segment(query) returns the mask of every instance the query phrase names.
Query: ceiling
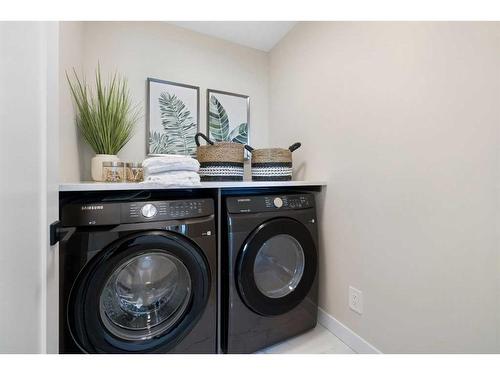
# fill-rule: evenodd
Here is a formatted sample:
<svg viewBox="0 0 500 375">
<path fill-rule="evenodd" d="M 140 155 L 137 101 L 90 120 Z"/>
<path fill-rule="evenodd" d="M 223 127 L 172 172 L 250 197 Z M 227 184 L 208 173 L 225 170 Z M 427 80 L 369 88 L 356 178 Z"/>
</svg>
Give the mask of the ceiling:
<svg viewBox="0 0 500 375">
<path fill-rule="evenodd" d="M 236 43 L 245 46 L 268 52 L 288 33 L 297 22 L 295 21 L 170 21 L 169 23 L 207 35 L 215 37 Z"/>
</svg>

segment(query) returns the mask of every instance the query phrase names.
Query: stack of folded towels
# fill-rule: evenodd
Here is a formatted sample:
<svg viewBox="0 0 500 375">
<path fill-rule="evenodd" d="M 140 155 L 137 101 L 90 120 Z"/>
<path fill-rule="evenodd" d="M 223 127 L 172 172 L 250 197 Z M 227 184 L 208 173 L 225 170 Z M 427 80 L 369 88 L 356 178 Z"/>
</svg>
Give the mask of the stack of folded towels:
<svg viewBox="0 0 500 375">
<path fill-rule="evenodd" d="M 154 183 L 171 186 L 200 186 L 200 177 L 198 173 L 200 165 L 198 161 L 188 156 L 178 155 L 163 155 L 165 156 L 152 157 L 148 158 L 143 161 L 144 175 L 144 183 Z"/>
</svg>

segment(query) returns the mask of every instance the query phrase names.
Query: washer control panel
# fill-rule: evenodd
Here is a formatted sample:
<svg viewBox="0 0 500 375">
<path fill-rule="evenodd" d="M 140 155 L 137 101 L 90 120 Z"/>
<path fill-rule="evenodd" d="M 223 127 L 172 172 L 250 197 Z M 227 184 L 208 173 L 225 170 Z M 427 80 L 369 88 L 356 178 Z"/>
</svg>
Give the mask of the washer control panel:
<svg viewBox="0 0 500 375">
<path fill-rule="evenodd" d="M 230 197 L 226 199 L 227 211 L 231 213 L 268 212 L 271 211 L 290 210 L 305 209 L 314 207 L 314 196 L 309 193 L 305 193 L 301 194 L 271 195 L 235 197 Z"/>
<path fill-rule="evenodd" d="M 136 202 L 124 203 L 122 206 L 122 222 L 135 222 L 155 220 L 155 221 L 162 220 L 181 219 L 205 216 L 209 215 L 213 213 L 213 201 L 209 199 L 193 199 L 191 200 L 159 201 L 151 202 Z"/>
<path fill-rule="evenodd" d="M 193 218 L 207 216 L 214 214 L 214 204 L 213 199 L 191 199 L 187 200 L 151 201 L 123 202 L 106 202 L 88 203 L 68 204 L 62 207 L 61 214 L 61 221 L 64 226 L 88 226 L 111 225 L 118 225 L 124 223 L 134 223 L 156 221 L 161 221 Z"/>
</svg>

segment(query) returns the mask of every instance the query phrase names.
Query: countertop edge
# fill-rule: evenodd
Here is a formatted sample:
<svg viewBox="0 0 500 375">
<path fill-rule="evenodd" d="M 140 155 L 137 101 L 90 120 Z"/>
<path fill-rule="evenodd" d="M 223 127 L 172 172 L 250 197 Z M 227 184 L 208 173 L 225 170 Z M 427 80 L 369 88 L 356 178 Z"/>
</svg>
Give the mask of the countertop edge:
<svg viewBox="0 0 500 375">
<path fill-rule="evenodd" d="M 263 182 L 245 181 L 238 181 L 236 182 L 202 182 L 200 186 L 169 186 L 153 183 L 114 183 L 92 182 L 63 183 L 59 184 L 59 192 L 95 191 L 112 191 L 135 190 L 156 190 L 160 189 L 171 190 L 194 189 L 220 189 L 243 188 L 281 187 L 316 186 L 325 186 L 328 184 L 324 181 L 267 181 Z"/>
</svg>

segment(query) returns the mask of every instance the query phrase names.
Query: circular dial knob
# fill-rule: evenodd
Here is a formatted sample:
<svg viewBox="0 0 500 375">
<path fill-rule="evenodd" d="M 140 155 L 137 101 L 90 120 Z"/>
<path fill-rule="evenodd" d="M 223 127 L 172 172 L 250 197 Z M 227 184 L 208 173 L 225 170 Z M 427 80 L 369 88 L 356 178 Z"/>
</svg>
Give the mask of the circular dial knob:
<svg viewBox="0 0 500 375">
<path fill-rule="evenodd" d="M 281 198 L 277 197 L 273 200 L 274 207 L 275 206 L 277 208 L 281 208 L 283 205 L 283 200 Z"/>
<path fill-rule="evenodd" d="M 147 218 L 151 218 L 155 216 L 157 213 L 157 209 L 153 204 L 147 203 L 141 208 L 141 212 L 143 216 Z"/>
</svg>

